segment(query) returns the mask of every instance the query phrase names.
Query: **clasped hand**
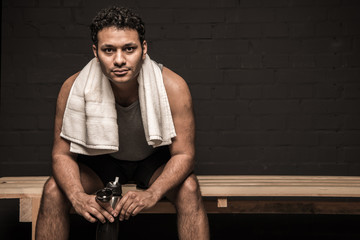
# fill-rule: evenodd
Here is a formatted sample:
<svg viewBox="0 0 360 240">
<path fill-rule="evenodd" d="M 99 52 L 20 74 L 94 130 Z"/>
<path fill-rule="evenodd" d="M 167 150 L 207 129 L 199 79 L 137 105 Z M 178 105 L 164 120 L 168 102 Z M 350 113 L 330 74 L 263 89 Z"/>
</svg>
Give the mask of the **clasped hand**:
<svg viewBox="0 0 360 240">
<path fill-rule="evenodd" d="M 114 209 L 108 204 L 104 204 L 100 203 L 95 199 L 95 195 L 89 195 L 85 193 L 78 193 L 72 202 L 72 204 L 76 212 L 84 217 L 88 221 L 93 223 L 97 221 L 97 219 L 104 224 L 107 220 L 114 223 L 114 217 L 119 216 L 119 221 L 128 220 L 130 216 L 134 216 L 144 209 L 152 208 L 158 201 L 152 193 L 148 191 L 129 191 L 123 196 Z"/>
<path fill-rule="evenodd" d="M 144 209 L 147 209 L 152 207 L 156 204 L 158 200 L 154 195 L 154 194 L 147 190 L 148 191 L 130 191 L 125 194 L 121 199 L 116 206 L 114 212 L 113 210 L 112 215 L 115 217 L 119 216 L 119 221 L 128 220 L 130 216 L 134 216 Z"/>
</svg>

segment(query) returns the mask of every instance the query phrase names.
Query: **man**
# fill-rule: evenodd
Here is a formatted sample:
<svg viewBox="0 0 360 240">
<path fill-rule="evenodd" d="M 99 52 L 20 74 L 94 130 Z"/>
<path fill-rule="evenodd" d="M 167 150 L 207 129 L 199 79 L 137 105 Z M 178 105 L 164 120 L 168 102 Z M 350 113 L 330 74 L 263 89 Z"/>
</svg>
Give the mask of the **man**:
<svg viewBox="0 0 360 240">
<path fill-rule="evenodd" d="M 166 197 L 176 206 L 178 217 L 178 232 L 180 239 L 209 239 L 209 233 L 207 216 L 202 202 L 197 179 L 193 172 L 195 151 L 194 146 L 194 118 L 192 110 L 192 102 L 188 87 L 181 77 L 167 68 L 162 67 L 162 76 L 176 133 L 170 145 L 156 148 L 147 145 L 144 137 L 139 138 L 143 132 L 143 126 L 135 126 L 132 118 L 119 129 L 119 136 L 124 131 L 128 131 L 128 137 L 119 142 L 119 151 L 112 154 L 89 156 L 78 154 L 70 151 L 70 141 L 60 136 L 62 130 L 64 114 L 70 91 L 79 73 L 75 74 L 65 81 L 58 96 L 55 120 L 54 143 L 52 157 L 53 176 L 45 184 L 36 227 L 36 239 L 67 239 L 69 231 L 69 211 L 71 207 L 80 215 L 90 222 L 113 222 L 116 217 L 121 221 L 126 220 L 145 209 L 152 208 L 162 197 Z M 101 71 L 109 81 L 115 99 L 118 118 L 121 113 L 126 119 L 130 110 L 138 106 L 138 93 L 139 85 L 137 80 L 148 50 L 147 42 L 144 38 L 145 29 L 142 20 L 128 9 L 115 7 L 100 11 L 91 25 L 94 54 L 101 67 Z M 94 193 L 99 189 L 103 188 L 108 180 L 112 180 L 118 175 L 122 184 L 129 180 L 134 180 L 146 191 L 127 192 L 114 209 L 110 207 L 103 208 L 96 202 Z M 136 150 L 126 152 L 128 148 Z M 131 155 L 140 152 L 139 156 Z M 126 155 L 127 159 L 119 158 Z"/>
</svg>

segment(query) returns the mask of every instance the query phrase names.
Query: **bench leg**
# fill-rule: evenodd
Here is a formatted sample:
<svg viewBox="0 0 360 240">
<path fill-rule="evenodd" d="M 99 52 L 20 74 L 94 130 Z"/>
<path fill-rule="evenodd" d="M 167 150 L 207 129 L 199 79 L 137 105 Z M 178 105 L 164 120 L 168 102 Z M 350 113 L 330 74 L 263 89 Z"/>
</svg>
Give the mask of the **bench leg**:
<svg viewBox="0 0 360 240">
<path fill-rule="evenodd" d="M 32 201 L 32 240 L 35 240 L 35 233 L 37 218 L 40 205 L 41 198 L 33 198 Z"/>
</svg>

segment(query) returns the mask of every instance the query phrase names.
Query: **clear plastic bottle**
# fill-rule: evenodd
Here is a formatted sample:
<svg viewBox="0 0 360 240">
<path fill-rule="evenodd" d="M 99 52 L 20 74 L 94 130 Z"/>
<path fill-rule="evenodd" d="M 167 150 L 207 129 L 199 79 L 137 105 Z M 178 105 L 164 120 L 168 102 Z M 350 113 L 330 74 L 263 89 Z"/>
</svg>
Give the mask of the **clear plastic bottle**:
<svg viewBox="0 0 360 240">
<path fill-rule="evenodd" d="M 110 204 L 114 210 L 118 201 L 121 199 L 122 191 L 121 185 L 120 185 L 118 176 L 117 178 L 116 176 L 115 181 L 111 182 L 108 183 L 106 187 L 97 191 L 96 196 L 97 201 L 103 205 L 104 204 Z M 96 231 L 96 240 L 116 240 L 118 239 L 119 231 L 119 226 L 120 222 L 117 216 L 112 223 L 108 221 L 104 223 L 98 222 L 97 228 Z"/>
</svg>

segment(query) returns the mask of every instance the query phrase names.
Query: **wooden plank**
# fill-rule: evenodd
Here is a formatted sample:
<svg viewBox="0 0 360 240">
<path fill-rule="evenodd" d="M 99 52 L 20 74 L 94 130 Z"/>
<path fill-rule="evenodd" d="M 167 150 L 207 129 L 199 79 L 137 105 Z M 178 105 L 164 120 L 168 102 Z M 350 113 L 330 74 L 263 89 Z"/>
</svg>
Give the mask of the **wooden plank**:
<svg viewBox="0 0 360 240">
<path fill-rule="evenodd" d="M 228 207 L 228 203 L 227 198 L 221 197 L 217 199 L 217 207 L 220 208 L 226 208 Z"/>
<path fill-rule="evenodd" d="M 38 215 L 38 210 L 39 212 L 41 198 L 33 198 L 32 201 L 32 240 L 35 240 L 35 232 L 37 219 Z"/>
<path fill-rule="evenodd" d="M 19 222 L 31 222 L 32 220 L 32 198 L 20 198 L 19 205 L 20 205 L 19 210 Z"/>
<path fill-rule="evenodd" d="M 206 201 L 204 202 L 207 213 L 212 214 L 224 213 L 233 214 L 341 214 L 360 215 L 360 202 L 356 201 L 343 202 L 323 201 L 292 201 L 270 200 L 234 200 L 228 199 L 228 208 L 217 208 L 217 201 Z"/>
</svg>

